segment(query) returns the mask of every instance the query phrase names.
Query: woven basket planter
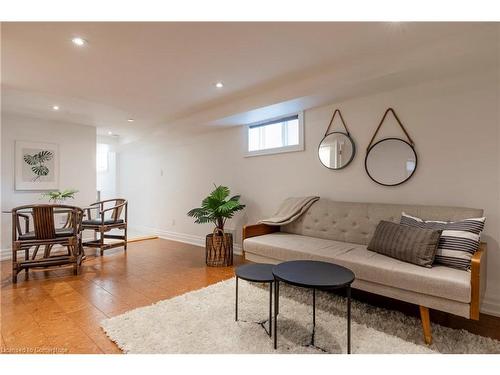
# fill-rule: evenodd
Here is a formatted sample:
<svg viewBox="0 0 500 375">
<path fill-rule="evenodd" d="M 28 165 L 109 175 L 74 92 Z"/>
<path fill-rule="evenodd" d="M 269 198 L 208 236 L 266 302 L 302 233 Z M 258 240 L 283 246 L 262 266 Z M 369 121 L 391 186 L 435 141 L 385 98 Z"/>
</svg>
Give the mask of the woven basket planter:
<svg viewBox="0 0 500 375">
<path fill-rule="evenodd" d="M 232 234 L 228 233 L 218 234 L 219 235 L 210 234 L 206 236 L 206 265 L 213 267 L 222 267 L 229 266 L 233 265 L 233 239 Z"/>
</svg>

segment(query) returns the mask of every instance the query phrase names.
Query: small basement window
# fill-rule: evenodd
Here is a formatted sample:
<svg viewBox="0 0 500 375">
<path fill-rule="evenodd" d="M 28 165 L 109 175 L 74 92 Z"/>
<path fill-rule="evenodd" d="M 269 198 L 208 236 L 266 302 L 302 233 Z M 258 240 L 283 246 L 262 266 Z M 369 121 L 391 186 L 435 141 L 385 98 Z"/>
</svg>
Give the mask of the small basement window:
<svg viewBox="0 0 500 375">
<path fill-rule="evenodd" d="M 279 118 L 247 126 L 247 152 L 246 156 L 252 156 L 261 155 L 304 150 L 303 113 L 292 115 Z"/>
</svg>

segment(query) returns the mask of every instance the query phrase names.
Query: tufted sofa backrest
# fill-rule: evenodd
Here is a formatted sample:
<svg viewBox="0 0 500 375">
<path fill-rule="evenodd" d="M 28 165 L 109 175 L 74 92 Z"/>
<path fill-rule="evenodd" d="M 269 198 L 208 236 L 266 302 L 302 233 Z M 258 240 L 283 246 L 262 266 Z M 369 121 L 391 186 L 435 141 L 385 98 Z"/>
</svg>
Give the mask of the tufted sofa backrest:
<svg viewBox="0 0 500 375">
<path fill-rule="evenodd" d="M 384 220 L 398 223 L 402 212 L 427 220 L 433 220 L 454 221 L 469 218 L 482 217 L 483 209 L 478 209 L 454 207 L 394 204 L 371 203 L 339 202 L 321 198 L 316 202 L 300 217 L 292 223 L 281 227 L 282 232 L 297 234 L 313 237 L 360 244 L 368 244 L 379 221 Z"/>
</svg>

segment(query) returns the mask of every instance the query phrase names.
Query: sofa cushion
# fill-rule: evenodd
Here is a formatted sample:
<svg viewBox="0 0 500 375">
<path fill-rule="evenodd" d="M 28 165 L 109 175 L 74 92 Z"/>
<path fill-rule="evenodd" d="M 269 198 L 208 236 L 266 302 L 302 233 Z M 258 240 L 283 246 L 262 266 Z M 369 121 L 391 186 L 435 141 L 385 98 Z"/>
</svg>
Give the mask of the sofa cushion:
<svg viewBox="0 0 500 375">
<path fill-rule="evenodd" d="M 407 262 L 426 267 L 431 267 L 435 256 L 439 239 L 441 234 L 440 230 L 425 229 L 421 228 L 397 224 L 382 220 L 377 226 L 375 233 L 370 242 L 367 248 L 378 253 Z"/>
<path fill-rule="evenodd" d="M 365 245 L 334 241 L 286 233 L 277 232 L 271 234 L 244 239 L 244 248 L 246 252 L 269 258 L 285 261 L 289 260 L 306 259 L 328 261 L 344 266 L 352 270 L 358 279 L 434 296 L 458 301 L 466 303 L 470 303 L 470 272 L 442 266 L 427 268 L 408 263 L 367 250 Z"/>
<path fill-rule="evenodd" d="M 322 258 L 328 260 L 336 254 L 344 253 L 358 246 L 356 244 L 327 240 L 311 237 L 279 232 L 271 234 L 249 238 L 244 240 L 244 247 L 245 251 L 265 257 L 284 261 L 301 259 L 302 260 Z"/>
<path fill-rule="evenodd" d="M 363 247 L 353 249 L 353 250 L 346 254 L 342 254 L 331 260 L 334 262 L 349 268 L 355 273 L 356 277 L 363 280 L 424 294 L 427 294 L 466 303 L 470 302 L 471 289 L 470 286 L 471 281 L 469 272 L 439 265 L 428 268 L 422 267 L 382 255 L 371 251 Z"/>
</svg>

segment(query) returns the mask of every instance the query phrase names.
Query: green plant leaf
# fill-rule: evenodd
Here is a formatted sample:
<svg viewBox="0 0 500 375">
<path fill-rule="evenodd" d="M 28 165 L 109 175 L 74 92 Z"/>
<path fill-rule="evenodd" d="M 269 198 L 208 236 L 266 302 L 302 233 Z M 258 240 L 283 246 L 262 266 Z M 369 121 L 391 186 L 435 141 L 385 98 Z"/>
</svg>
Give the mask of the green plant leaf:
<svg viewBox="0 0 500 375">
<path fill-rule="evenodd" d="M 209 213 L 206 209 L 202 208 L 194 208 L 187 213 L 188 216 L 197 218 L 199 217 L 208 215 Z"/>
<path fill-rule="evenodd" d="M 74 195 L 78 192 L 78 190 L 72 189 L 67 189 L 63 191 L 53 191 L 42 193 L 42 198 L 49 198 L 49 201 L 63 201 L 69 198 L 74 199 Z"/>
<path fill-rule="evenodd" d="M 74 195 L 79 191 L 77 190 L 71 189 L 67 189 L 59 193 L 60 197 L 60 198 L 64 199 L 69 198 L 73 198 L 74 200 Z"/>
<path fill-rule="evenodd" d="M 216 188 L 215 190 L 211 192 L 210 196 L 215 200 L 219 201 L 223 201 L 229 196 L 230 192 L 229 188 L 224 186 L 216 186 Z"/>
<path fill-rule="evenodd" d="M 230 201 L 225 202 L 219 206 L 216 210 L 216 211 L 222 215 L 225 215 L 232 212 L 240 206 L 239 202 L 238 201 L 234 201 L 228 200 Z"/>
<path fill-rule="evenodd" d="M 211 194 L 202 200 L 201 207 L 190 210 L 187 215 L 195 218 L 195 223 L 207 223 L 211 222 L 214 223 L 216 227 L 223 230 L 224 224 L 226 220 L 233 217 L 235 213 L 245 208 L 245 205 L 239 203 L 240 195 L 236 195 L 228 199 L 230 192 L 229 188 L 222 186 L 215 186 L 215 189 L 210 193 Z"/>
</svg>

